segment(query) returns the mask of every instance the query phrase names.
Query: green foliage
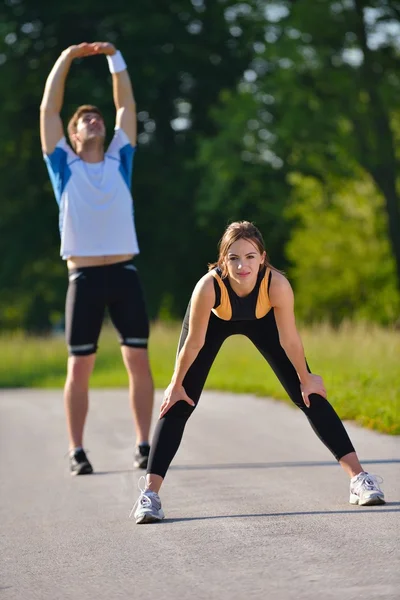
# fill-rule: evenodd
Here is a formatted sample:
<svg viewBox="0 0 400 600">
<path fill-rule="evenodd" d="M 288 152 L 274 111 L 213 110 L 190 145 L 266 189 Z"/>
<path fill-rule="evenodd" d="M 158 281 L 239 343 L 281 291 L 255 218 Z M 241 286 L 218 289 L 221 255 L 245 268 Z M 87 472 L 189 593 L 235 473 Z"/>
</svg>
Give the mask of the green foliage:
<svg viewBox="0 0 400 600">
<path fill-rule="evenodd" d="M 0 4 L 0 94 L 2 98 L 1 145 L 2 198 L 0 221 L 0 251 L 3 258 L 0 274 L 0 288 L 7 291 L 0 297 L 0 327 L 24 327 L 46 331 L 52 314 L 62 313 L 67 282 L 59 258 L 58 212 L 41 154 L 39 136 L 38 111 L 46 78 L 59 53 L 71 44 L 102 39 L 114 42 L 122 51 L 129 68 L 137 101 L 139 121 L 139 149 L 136 159 L 133 187 L 136 221 L 141 252 L 138 262 L 146 291 L 151 315 L 155 316 L 165 304 L 165 298 L 174 298 L 170 310 L 175 316 L 183 313 L 194 283 L 205 271 L 207 262 L 214 258 L 217 239 L 213 239 L 205 252 L 195 252 L 203 247 L 203 234 L 198 226 L 194 201 L 203 170 L 196 165 L 196 140 L 199 134 L 212 135 L 215 127 L 209 115 L 222 89 L 234 89 L 252 55 L 251 40 L 263 26 L 244 14 L 236 19 L 242 30 L 240 42 L 231 32 L 225 13 L 234 2 L 191 3 L 184 0 L 169 2 L 129 2 L 114 0 L 112 7 L 104 0 L 75 0 L 65 3 L 21 0 L 17 2 L 8 1 Z M 73 65 L 67 81 L 63 115 L 66 121 L 78 105 L 89 102 L 100 106 L 110 130 L 114 127 L 114 113 L 110 77 L 104 57 L 85 59 Z"/>
<path fill-rule="evenodd" d="M 290 260 L 300 254 L 293 246 L 292 227 L 297 226 L 294 238 L 305 247 L 295 220 L 286 216 L 286 206 L 306 201 L 296 185 L 292 193 L 292 172 L 314 180 L 321 190 L 313 196 L 334 197 L 336 206 L 343 191 L 331 191 L 331 177 L 337 178 L 342 189 L 358 187 L 361 171 L 370 175 L 368 199 L 375 208 L 364 218 L 328 203 L 316 204 L 327 234 L 343 216 L 349 221 L 338 229 L 346 238 L 336 240 L 334 255 L 343 254 L 347 238 L 355 239 L 354 255 L 363 253 L 359 229 L 369 222 L 381 241 L 371 242 L 367 254 L 382 257 L 379 271 L 346 276 L 346 270 L 337 273 L 337 286 L 348 288 L 349 302 L 342 302 L 343 294 L 329 292 L 330 301 L 316 302 L 301 286 L 302 277 L 295 275 L 300 306 L 310 305 L 302 313 L 354 315 L 384 322 L 397 319 L 393 272 L 400 281 L 400 208 L 397 177 L 400 128 L 398 106 L 400 88 L 398 47 L 386 24 L 399 22 L 399 3 L 374 0 L 369 3 L 314 0 L 311 11 L 308 2 L 211 1 L 131 2 L 101 0 L 73 0 L 63 4 L 47 0 L 7 0 L 0 4 L 0 91 L 2 103 L 0 167 L 2 174 L 2 200 L 0 208 L 0 328 L 46 331 L 62 318 L 67 280 L 59 255 L 58 212 L 41 154 L 38 127 L 38 110 L 46 78 L 61 50 L 74 43 L 103 39 L 113 42 L 122 50 L 132 77 L 139 115 L 139 150 L 135 159 L 133 191 L 141 256 L 137 258 L 152 318 L 182 316 L 194 284 L 216 255 L 216 245 L 228 221 L 244 218 L 255 221 L 263 232 L 273 263 L 286 270 L 285 245 L 290 238 Z M 63 114 L 65 121 L 81 103 L 99 104 L 111 133 L 114 119 L 110 77 L 103 56 L 75 62 L 68 77 Z M 310 242 L 309 257 L 321 253 L 321 241 Z M 379 286 L 381 303 L 374 298 Z"/>
<path fill-rule="evenodd" d="M 399 65 L 398 46 L 388 32 L 387 24 L 398 22 L 400 13 L 397 3 L 378 1 L 366 4 L 360 0 L 351 3 L 320 0 L 315 0 L 312 11 L 305 8 L 305 3 L 295 2 L 288 16 L 280 21 L 278 39 L 271 54 L 266 50 L 267 57 L 272 56 L 270 67 L 271 74 L 259 88 L 268 92 L 275 98 L 276 150 L 285 155 L 292 169 L 305 175 L 312 175 L 325 183 L 331 174 L 357 181 L 360 167 L 369 174 L 383 200 L 387 217 L 386 229 L 395 261 L 397 284 L 400 289 L 400 198 L 398 190 L 398 162 L 395 150 L 396 132 L 393 121 L 398 112 L 399 78 L 394 75 Z"/>
<path fill-rule="evenodd" d="M 294 189 L 288 216 L 297 222 L 287 247 L 287 254 L 294 267 L 289 272 L 297 293 L 296 313 L 306 321 L 322 321 L 327 318 L 334 324 L 338 324 L 344 319 L 349 318 L 386 324 L 396 321 L 400 312 L 400 295 L 396 285 L 396 273 L 394 261 L 385 232 L 385 216 L 382 210 L 382 198 L 376 192 L 370 179 L 361 173 L 358 181 L 346 181 L 330 178 L 329 185 L 323 186 L 317 179 L 293 173 L 291 179 Z"/>
<path fill-rule="evenodd" d="M 285 269 L 285 262 L 280 255 L 281 244 L 289 238 L 286 255 L 290 259 L 300 315 L 309 320 L 329 319 L 335 323 L 352 317 L 382 323 L 396 322 L 399 317 L 400 259 L 400 202 L 396 185 L 398 168 L 394 142 L 399 139 L 398 99 L 400 80 L 394 73 L 398 68 L 398 49 L 385 28 L 387 22 L 398 21 L 400 13 L 392 3 L 374 2 L 374 7 L 364 11 L 361 3 L 329 2 L 317 0 L 310 11 L 305 3 L 278 3 L 281 10 L 272 23 L 266 23 L 265 38 L 255 43 L 255 56 L 236 93 L 221 95 L 220 112 L 214 111 L 215 120 L 225 125 L 214 139 L 205 139 L 201 148 L 200 159 L 209 165 L 199 208 L 201 214 L 227 214 L 235 200 L 242 209 L 253 191 L 255 211 L 265 230 L 267 241 L 271 232 L 277 238 L 271 249 L 272 261 Z M 260 201 L 258 184 L 273 192 L 265 202 Z M 247 172 L 246 193 L 241 193 L 240 183 Z M 207 192 L 210 188 L 214 192 L 207 201 Z M 268 222 L 268 213 L 276 219 Z"/>
<path fill-rule="evenodd" d="M 229 222 L 243 219 L 255 222 L 263 233 L 268 251 L 274 258 L 275 263 L 282 266 L 284 260 L 283 250 L 287 235 L 287 225 L 283 216 L 289 193 L 289 187 L 286 182 L 286 170 L 274 167 L 270 162 L 271 154 L 265 137 L 270 138 L 267 129 L 262 127 L 265 113 L 254 95 L 247 93 L 236 95 L 226 91 L 220 95 L 220 105 L 212 111 L 213 120 L 219 126 L 219 134 L 213 138 L 204 139 L 199 143 L 198 163 L 204 170 L 204 175 L 200 184 L 196 198 L 196 205 L 199 222 L 206 235 L 215 240 L 220 238 L 223 231 Z"/>
</svg>

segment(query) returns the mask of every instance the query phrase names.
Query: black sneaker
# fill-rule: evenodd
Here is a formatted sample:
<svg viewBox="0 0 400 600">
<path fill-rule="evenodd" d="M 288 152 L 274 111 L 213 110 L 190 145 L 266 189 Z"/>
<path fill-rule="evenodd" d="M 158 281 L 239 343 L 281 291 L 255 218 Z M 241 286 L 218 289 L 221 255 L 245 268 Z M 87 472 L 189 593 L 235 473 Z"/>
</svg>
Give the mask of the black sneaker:
<svg viewBox="0 0 400 600">
<path fill-rule="evenodd" d="M 75 476 L 76 475 L 82 475 L 91 474 L 93 471 L 92 465 L 89 462 L 85 452 L 83 449 L 78 449 L 73 452 L 70 456 L 70 474 Z"/>
<path fill-rule="evenodd" d="M 134 463 L 134 467 L 141 469 L 147 469 L 149 453 L 150 452 L 150 448 L 149 444 L 142 444 L 137 446 L 135 450 Z"/>
</svg>

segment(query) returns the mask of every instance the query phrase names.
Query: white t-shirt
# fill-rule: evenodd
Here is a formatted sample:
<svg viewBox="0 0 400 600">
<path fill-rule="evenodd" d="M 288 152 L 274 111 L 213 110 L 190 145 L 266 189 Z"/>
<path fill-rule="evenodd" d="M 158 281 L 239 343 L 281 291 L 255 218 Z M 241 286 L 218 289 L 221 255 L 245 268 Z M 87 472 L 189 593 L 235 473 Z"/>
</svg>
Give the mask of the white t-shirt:
<svg viewBox="0 0 400 600">
<path fill-rule="evenodd" d="M 134 208 L 130 188 L 134 153 L 136 148 L 132 146 L 125 132 L 118 127 L 101 163 L 88 163 L 79 158 L 67 143 L 64 136 L 58 143 L 52 154 L 44 156 L 59 209 L 59 224 L 61 239 L 61 255 L 65 260 L 70 256 L 94 256 L 124 254 L 138 254 L 139 250 L 134 221 Z"/>
</svg>

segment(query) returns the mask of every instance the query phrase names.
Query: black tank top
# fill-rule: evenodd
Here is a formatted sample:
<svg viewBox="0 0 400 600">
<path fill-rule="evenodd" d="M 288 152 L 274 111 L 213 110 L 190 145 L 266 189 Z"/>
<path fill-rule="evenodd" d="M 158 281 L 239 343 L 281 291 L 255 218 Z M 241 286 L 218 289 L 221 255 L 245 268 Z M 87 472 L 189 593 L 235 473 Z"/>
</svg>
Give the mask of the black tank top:
<svg viewBox="0 0 400 600">
<path fill-rule="evenodd" d="M 239 320 L 253 320 L 263 318 L 269 311 L 271 307 L 268 293 L 271 279 L 271 269 L 263 266 L 258 273 L 256 284 L 251 292 L 246 297 L 239 297 L 233 290 L 229 281 L 229 277 L 222 277 L 222 273 L 219 267 L 217 267 L 211 271 L 214 278 L 214 286 L 216 297 L 216 301 L 212 311 L 218 317 L 224 320 L 238 321 Z"/>
</svg>

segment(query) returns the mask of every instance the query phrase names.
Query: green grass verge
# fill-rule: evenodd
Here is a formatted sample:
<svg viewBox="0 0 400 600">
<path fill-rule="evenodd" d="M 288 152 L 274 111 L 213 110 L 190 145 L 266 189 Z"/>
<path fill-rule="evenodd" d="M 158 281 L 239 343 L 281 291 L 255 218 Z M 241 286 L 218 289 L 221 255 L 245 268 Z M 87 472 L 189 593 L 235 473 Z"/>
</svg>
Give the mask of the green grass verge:
<svg viewBox="0 0 400 600">
<path fill-rule="evenodd" d="M 400 434 L 400 371 L 399 367 L 400 339 L 398 332 L 374 327 L 346 325 L 337 330 L 324 326 L 305 329 L 301 332 L 310 365 L 313 371 L 323 376 L 328 392 L 328 396 L 341 418 L 354 420 L 366 427 L 390 434 Z M 0 335 L 0 387 L 63 387 L 65 375 L 66 351 L 63 338 L 32 338 L 16 335 Z M 290 402 L 268 365 L 247 339 L 239 335 L 227 340 L 216 360 L 207 382 L 207 388 L 269 396 Z M 155 324 L 152 329 L 150 357 L 156 388 L 163 388 L 168 385 L 173 369 L 179 332 L 179 325 Z M 91 382 L 92 387 L 123 387 L 127 385 L 127 377 L 123 367 L 115 334 L 111 329 L 105 328 L 101 336 L 96 366 Z"/>
</svg>

